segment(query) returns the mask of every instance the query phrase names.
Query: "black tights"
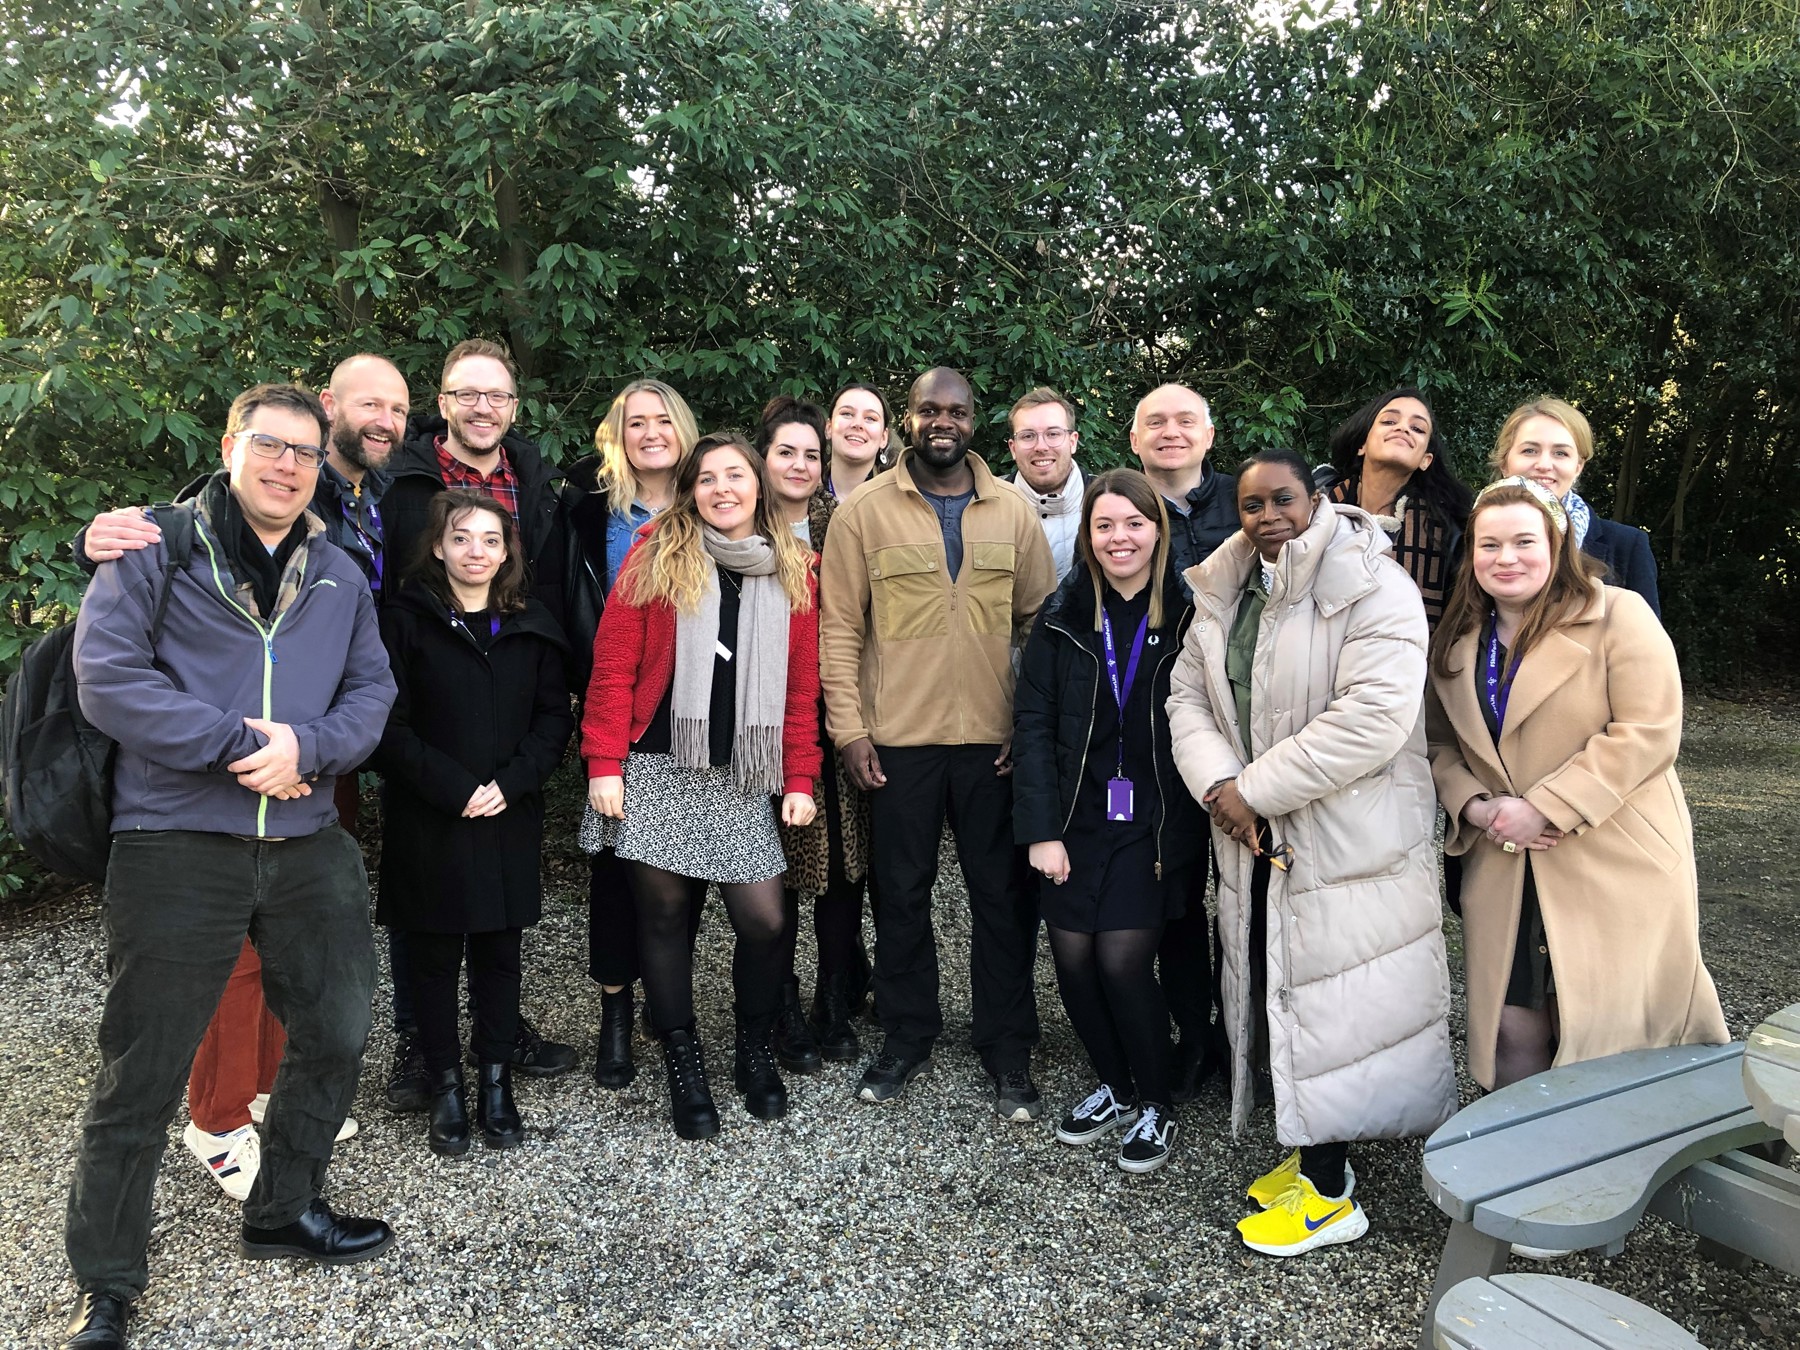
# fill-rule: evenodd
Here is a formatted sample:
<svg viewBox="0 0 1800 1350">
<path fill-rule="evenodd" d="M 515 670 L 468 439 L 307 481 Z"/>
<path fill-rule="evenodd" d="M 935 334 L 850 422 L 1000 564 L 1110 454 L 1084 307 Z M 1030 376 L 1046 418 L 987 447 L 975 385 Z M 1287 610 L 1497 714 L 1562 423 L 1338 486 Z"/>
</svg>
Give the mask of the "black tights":
<svg viewBox="0 0 1800 1350">
<path fill-rule="evenodd" d="M 1170 1105 L 1171 1053 L 1166 1002 L 1154 972 L 1154 961 L 1164 932 L 1162 927 L 1084 933 L 1049 926 L 1048 930 L 1061 995 L 1071 1023 L 1083 1043 L 1097 1078 L 1111 1088 L 1116 1098 Z"/>
<path fill-rule="evenodd" d="M 637 917 L 639 967 L 653 1028 L 659 1035 L 694 1024 L 692 935 L 694 920 L 704 899 L 707 882 L 638 862 L 627 862 Z M 749 884 L 719 886 L 736 938 L 733 966 L 734 993 L 739 1020 L 750 1024 L 773 1018 L 780 1004 L 782 938 L 785 927 L 781 877 Z"/>
</svg>

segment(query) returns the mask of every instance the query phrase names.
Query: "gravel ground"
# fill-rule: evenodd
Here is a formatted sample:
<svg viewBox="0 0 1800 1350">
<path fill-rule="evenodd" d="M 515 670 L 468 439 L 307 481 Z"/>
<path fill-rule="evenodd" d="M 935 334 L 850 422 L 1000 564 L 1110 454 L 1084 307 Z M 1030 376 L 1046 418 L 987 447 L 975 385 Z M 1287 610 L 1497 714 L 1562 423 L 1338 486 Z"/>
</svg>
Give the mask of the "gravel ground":
<svg viewBox="0 0 1800 1350">
<path fill-rule="evenodd" d="M 181 1146 L 177 1121 L 158 1190 L 150 1288 L 133 1323 L 133 1346 L 1007 1346 L 1402 1347 L 1412 1344 L 1448 1223 L 1421 1192 L 1417 1143 L 1359 1146 L 1354 1157 L 1372 1230 L 1364 1240 L 1282 1264 L 1247 1253 L 1233 1234 L 1245 1182 L 1279 1157 L 1268 1109 L 1233 1143 L 1218 1088 L 1185 1110 L 1175 1159 L 1150 1178 L 1119 1173 L 1109 1150 L 1059 1146 L 1049 1121 L 1026 1127 L 995 1120 L 968 1037 L 967 936 L 960 881 L 948 860 L 939 895 L 947 1032 L 932 1074 L 887 1108 L 852 1100 L 857 1065 L 788 1079 L 793 1108 L 783 1122 L 754 1122 L 729 1094 L 729 928 L 714 906 L 701 939 L 700 1008 L 725 1128 L 713 1142 L 685 1145 L 666 1127 L 659 1061 L 640 1038 L 640 1080 L 619 1095 L 600 1091 L 585 1071 L 517 1089 L 531 1139 L 518 1151 L 440 1161 L 425 1149 L 422 1118 L 392 1116 L 379 1103 L 392 1039 L 378 1024 L 355 1107 L 362 1133 L 339 1148 L 327 1195 L 341 1211 L 383 1215 L 401 1237 L 388 1256 L 346 1269 L 242 1261 L 234 1252 L 238 1213 Z M 0 1127 L 13 1143 L 0 1167 L 0 1345 L 53 1345 L 72 1296 L 60 1239 L 72 1148 L 95 1066 L 93 1034 L 102 996 L 103 942 L 93 897 L 81 894 L 0 912 Z M 1800 712 L 1702 703 L 1693 708 L 1684 769 L 1701 834 L 1708 948 L 1735 1035 L 1800 995 L 1793 944 L 1800 784 Z M 1649 1219 L 1617 1260 L 1581 1255 L 1556 1268 L 1619 1290 L 1675 1318 L 1709 1346 L 1800 1349 L 1800 1282 L 1763 1268 L 1729 1272 L 1698 1257 L 1692 1236 Z M 599 999 L 585 978 L 584 868 L 558 843 L 548 917 L 528 938 L 527 1008 L 543 1029 L 591 1054 Z M 1061 1012 L 1047 950 L 1037 969 L 1045 1035 L 1034 1067 L 1053 1114 L 1089 1090 L 1085 1062 Z"/>
</svg>

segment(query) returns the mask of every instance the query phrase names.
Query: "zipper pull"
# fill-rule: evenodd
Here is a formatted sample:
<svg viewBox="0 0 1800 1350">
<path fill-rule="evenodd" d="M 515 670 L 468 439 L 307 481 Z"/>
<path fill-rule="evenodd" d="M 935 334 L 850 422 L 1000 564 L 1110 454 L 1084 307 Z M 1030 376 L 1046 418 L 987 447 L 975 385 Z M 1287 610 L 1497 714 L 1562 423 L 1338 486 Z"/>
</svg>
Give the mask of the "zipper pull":
<svg viewBox="0 0 1800 1350">
<path fill-rule="evenodd" d="M 278 663 L 278 658 L 273 649 L 273 638 L 272 633 L 265 636 L 265 648 L 268 661 L 271 665 Z"/>
</svg>

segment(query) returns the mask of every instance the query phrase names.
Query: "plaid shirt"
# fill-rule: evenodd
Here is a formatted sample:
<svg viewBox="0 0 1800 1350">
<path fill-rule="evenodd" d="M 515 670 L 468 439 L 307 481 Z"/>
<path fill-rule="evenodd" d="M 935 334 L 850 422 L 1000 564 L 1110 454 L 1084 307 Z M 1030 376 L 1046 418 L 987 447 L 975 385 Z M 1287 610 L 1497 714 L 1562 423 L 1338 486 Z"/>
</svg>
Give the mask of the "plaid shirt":
<svg viewBox="0 0 1800 1350">
<path fill-rule="evenodd" d="M 434 442 L 440 476 L 446 487 L 469 489 L 490 496 L 506 507 L 516 524 L 519 520 L 519 486 L 504 447 L 500 447 L 498 468 L 488 477 L 451 455 L 444 436 L 438 436 Z"/>
</svg>

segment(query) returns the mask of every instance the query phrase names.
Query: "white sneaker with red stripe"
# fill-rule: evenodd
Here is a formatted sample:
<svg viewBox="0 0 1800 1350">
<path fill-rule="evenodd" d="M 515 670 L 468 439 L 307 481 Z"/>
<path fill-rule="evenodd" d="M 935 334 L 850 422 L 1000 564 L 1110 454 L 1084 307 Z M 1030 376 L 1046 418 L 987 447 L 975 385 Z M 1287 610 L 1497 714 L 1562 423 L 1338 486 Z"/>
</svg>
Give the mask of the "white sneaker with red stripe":
<svg viewBox="0 0 1800 1350">
<path fill-rule="evenodd" d="M 260 1141 L 255 1125 L 248 1125 L 220 1134 L 207 1133 L 190 1122 L 184 1128 L 184 1142 L 226 1194 L 241 1203 L 246 1200 L 260 1166 Z"/>
<path fill-rule="evenodd" d="M 257 1094 L 248 1105 L 248 1111 L 254 1124 L 261 1125 L 265 1117 L 269 1100 L 269 1094 Z M 357 1134 L 359 1126 L 354 1117 L 346 1117 L 336 1133 L 334 1143 L 342 1143 Z"/>
</svg>

